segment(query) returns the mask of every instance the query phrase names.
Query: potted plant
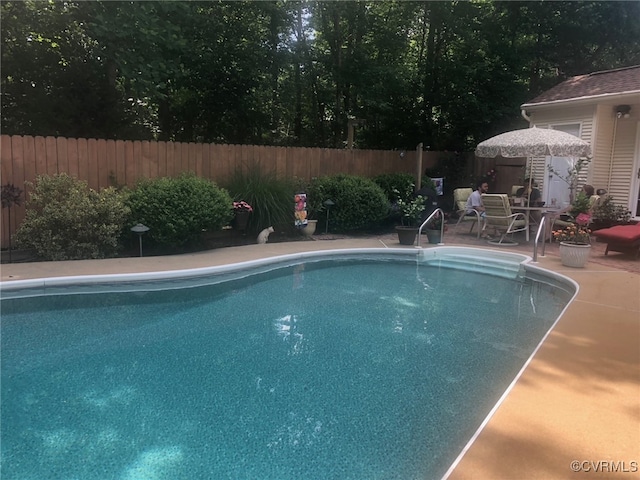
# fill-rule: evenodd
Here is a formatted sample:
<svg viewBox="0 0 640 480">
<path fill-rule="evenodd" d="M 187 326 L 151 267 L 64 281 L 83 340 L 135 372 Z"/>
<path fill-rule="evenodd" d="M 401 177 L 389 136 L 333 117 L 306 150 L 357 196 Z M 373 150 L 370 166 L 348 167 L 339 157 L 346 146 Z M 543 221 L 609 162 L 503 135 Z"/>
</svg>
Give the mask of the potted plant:
<svg viewBox="0 0 640 480">
<path fill-rule="evenodd" d="M 248 224 L 250 214 L 253 212 L 253 207 L 245 201 L 234 201 L 233 204 L 234 217 L 233 222 L 233 227 L 238 230 L 245 232 Z"/>
<path fill-rule="evenodd" d="M 612 196 L 607 196 L 597 205 L 593 209 L 593 221 L 591 225 L 591 230 L 596 230 L 613 226 L 619 224 L 625 224 L 629 223 L 631 212 L 621 205 L 615 204 Z"/>
<path fill-rule="evenodd" d="M 427 235 L 429 243 L 433 244 L 437 244 L 442 242 L 442 233 L 446 228 L 445 219 L 438 210 L 433 218 L 429 221 L 425 227 L 425 231 Z"/>
<path fill-rule="evenodd" d="M 424 197 L 420 195 L 413 196 L 413 184 L 407 186 L 406 191 L 401 194 L 395 187 L 393 191 L 397 196 L 397 200 L 395 206 L 400 215 L 401 221 L 401 225 L 395 227 L 398 234 L 400 244 L 407 245 L 413 245 L 418 231 L 418 225 L 421 215 L 425 208 Z"/>
<path fill-rule="evenodd" d="M 576 223 L 552 232 L 553 238 L 560 243 L 559 251 L 562 264 L 566 266 L 581 268 L 585 266 L 588 260 L 591 248 L 590 237 L 591 230 L 588 227 L 591 220 L 591 215 L 587 213 L 579 213 L 576 218 Z"/>
</svg>

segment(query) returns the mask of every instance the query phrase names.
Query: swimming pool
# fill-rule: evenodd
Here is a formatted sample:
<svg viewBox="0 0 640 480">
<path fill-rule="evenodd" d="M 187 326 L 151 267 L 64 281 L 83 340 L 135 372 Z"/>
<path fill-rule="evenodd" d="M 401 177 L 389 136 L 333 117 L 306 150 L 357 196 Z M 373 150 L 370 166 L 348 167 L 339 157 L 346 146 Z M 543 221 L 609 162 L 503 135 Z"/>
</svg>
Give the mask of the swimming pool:
<svg viewBox="0 0 640 480">
<path fill-rule="evenodd" d="M 177 274 L 140 285 L 131 276 L 27 282 L 2 291 L 2 478 L 355 478 L 440 478 L 520 370 L 575 292 L 575 284 L 527 265 L 525 257 L 511 254 L 481 254 L 475 249 L 444 247 L 425 251 L 391 250 L 305 254 L 245 265 L 239 270 L 227 268 Z"/>
</svg>

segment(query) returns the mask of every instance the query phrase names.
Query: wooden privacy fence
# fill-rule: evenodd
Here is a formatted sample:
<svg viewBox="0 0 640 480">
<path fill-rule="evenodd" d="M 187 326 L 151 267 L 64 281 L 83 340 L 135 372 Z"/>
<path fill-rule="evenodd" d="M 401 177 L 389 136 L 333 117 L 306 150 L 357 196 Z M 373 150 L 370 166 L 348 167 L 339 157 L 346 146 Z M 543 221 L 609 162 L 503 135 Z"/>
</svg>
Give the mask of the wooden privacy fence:
<svg viewBox="0 0 640 480">
<path fill-rule="evenodd" d="M 9 232 L 15 232 L 25 216 L 24 201 L 29 193 L 25 182 L 33 182 L 38 175 L 64 173 L 88 182 L 89 186 L 96 190 L 110 186 L 133 186 L 140 178 L 172 177 L 184 172 L 191 172 L 220 184 L 235 170 L 257 162 L 264 171 L 273 171 L 282 177 L 297 177 L 308 180 L 314 177 L 342 173 L 371 177 L 384 173 L 404 172 L 415 174 L 417 153 L 410 150 L 401 156 L 399 151 L 391 151 L 238 145 L 92 139 L 75 139 L 59 137 L 4 136 L 0 137 L 0 160 L 3 185 L 9 183 L 25 190 L 22 205 L 11 207 L 11 229 L 7 207 L 2 209 L 2 224 L 1 247 L 8 247 Z M 423 170 L 436 164 L 443 152 L 423 152 Z"/>
</svg>

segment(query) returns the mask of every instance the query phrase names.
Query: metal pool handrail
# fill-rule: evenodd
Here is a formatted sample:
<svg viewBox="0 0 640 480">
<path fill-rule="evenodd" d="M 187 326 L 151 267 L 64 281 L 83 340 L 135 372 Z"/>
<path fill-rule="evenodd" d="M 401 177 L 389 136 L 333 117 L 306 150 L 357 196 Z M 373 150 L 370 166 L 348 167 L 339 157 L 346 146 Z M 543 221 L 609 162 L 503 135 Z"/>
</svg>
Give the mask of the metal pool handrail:
<svg viewBox="0 0 640 480">
<path fill-rule="evenodd" d="M 426 226 L 428 222 L 430 222 L 435 215 L 439 212 L 442 217 L 440 237 L 441 241 L 437 245 L 444 245 L 444 242 L 442 242 L 444 231 L 445 219 L 443 210 L 440 208 L 436 208 L 427 218 L 421 225 L 419 228 L 417 240 L 417 246 L 420 247 L 421 243 L 421 239 L 422 229 Z"/>
<path fill-rule="evenodd" d="M 543 233 L 543 237 L 542 250 L 541 256 L 543 257 L 545 256 L 546 240 L 547 235 L 546 234 L 546 227 L 545 222 L 547 217 L 543 215 L 541 218 L 540 223 L 538 227 L 534 241 L 533 250 L 533 262 L 537 264 L 538 247 L 538 243 L 541 232 Z"/>
</svg>

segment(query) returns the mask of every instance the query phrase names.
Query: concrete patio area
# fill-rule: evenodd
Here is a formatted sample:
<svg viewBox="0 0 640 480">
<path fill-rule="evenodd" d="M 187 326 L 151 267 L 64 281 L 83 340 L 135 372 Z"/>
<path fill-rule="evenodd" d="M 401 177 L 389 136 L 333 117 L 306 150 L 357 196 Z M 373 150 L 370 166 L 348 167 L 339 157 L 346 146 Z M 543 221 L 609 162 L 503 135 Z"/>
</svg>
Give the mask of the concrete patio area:
<svg viewBox="0 0 640 480">
<path fill-rule="evenodd" d="M 614 253 L 604 256 L 604 244 L 594 243 L 589 263 L 583 270 L 561 266 L 556 245 L 548 243 L 545 256 L 538 258 L 538 266 L 569 276 L 580 285 L 580 291 L 511 391 L 450 475 L 450 479 L 549 479 L 582 477 L 608 479 L 640 478 L 640 261 L 629 255 Z M 129 273 L 183 269 L 220 265 L 297 252 L 352 248 L 399 247 L 396 234 L 355 237 L 335 235 L 316 235 L 313 240 L 225 248 L 190 254 L 172 256 L 55 262 L 2 264 L 1 278 L 3 282 L 21 279 L 93 274 Z M 463 231 L 458 234 L 451 225 L 443 241 L 448 245 L 468 245 L 532 255 L 533 246 L 522 241 L 515 247 L 495 247 Z M 422 246 L 429 247 L 423 236 Z"/>
</svg>

